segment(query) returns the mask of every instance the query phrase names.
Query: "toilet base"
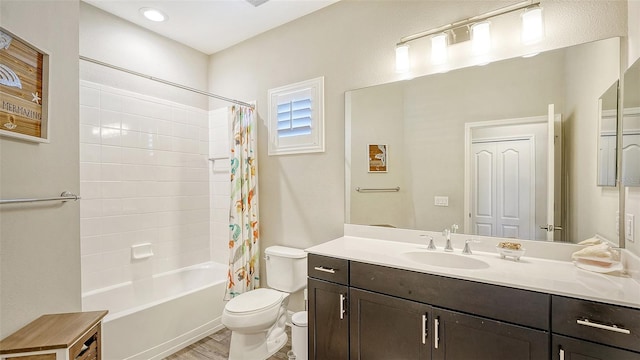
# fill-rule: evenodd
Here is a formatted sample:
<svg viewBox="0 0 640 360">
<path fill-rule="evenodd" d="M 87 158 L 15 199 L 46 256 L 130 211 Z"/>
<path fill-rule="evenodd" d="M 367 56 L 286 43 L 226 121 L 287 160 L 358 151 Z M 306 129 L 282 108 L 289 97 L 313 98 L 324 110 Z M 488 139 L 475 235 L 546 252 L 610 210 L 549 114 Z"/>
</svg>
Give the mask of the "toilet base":
<svg viewBox="0 0 640 360">
<path fill-rule="evenodd" d="M 232 332 L 229 356 L 229 360 L 265 360 L 274 354 L 279 350 L 287 343 L 288 336 L 282 329 L 278 328 L 267 331 L 250 334 L 245 334 L 237 332 Z"/>
</svg>

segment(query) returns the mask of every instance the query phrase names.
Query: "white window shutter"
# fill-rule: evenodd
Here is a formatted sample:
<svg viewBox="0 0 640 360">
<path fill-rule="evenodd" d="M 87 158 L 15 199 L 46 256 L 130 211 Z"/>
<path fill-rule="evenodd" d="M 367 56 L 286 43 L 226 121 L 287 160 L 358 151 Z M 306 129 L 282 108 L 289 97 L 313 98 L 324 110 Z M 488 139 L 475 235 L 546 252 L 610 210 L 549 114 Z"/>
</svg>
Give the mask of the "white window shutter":
<svg viewBox="0 0 640 360">
<path fill-rule="evenodd" d="M 269 90 L 269 155 L 276 155 L 300 153 L 320 152 L 324 151 L 324 124 L 323 77 L 314 79 Z"/>
</svg>

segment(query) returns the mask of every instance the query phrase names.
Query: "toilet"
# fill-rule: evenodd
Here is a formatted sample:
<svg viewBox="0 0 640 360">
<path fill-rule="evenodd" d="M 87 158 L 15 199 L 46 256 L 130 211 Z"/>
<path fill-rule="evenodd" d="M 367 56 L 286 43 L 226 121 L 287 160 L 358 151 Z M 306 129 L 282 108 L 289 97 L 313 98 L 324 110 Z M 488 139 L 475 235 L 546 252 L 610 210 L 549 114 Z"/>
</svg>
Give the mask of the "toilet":
<svg viewBox="0 0 640 360">
<path fill-rule="evenodd" d="M 260 288 L 246 292 L 235 297 L 226 304 L 221 319 L 222 324 L 232 331 L 231 341 L 229 353 L 229 360 L 264 360 L 274 354 L 284 346 L 288 338 L 284 328 L 287 320 L 287 307 L 289 294 L 301 290 L 306 286 L 307 274 L 306 254 L 304 250 L 281 246 L 272 246 L 265 249 L 267 284 L 270 288 Z"/>
</svg>

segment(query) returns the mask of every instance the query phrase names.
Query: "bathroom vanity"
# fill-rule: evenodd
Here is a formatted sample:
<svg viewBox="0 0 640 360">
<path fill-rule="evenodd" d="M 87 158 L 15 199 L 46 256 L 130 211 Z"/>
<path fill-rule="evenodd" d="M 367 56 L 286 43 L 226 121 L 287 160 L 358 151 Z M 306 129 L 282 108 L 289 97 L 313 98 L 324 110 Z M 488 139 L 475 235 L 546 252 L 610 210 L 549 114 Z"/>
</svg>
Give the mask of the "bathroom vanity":
<svg viewBox="0 0 640 360">
<path fill-rule="evenodd" d="M 629 277 L 592 274 L 576 268 L 570 262 L 525 257 L 519 262 L 500 258 L 497 253 L 476 252 L 472 255 L 461 255 L 459 246 L 454 254 L 443 252 L 442 248 L 430 253 L 424 245 L 346 236 L 308 249 L 309 337 L 309 359 L 573 359 L 584 358 L 609 360 L 640 359 L 640 284 Z"/>
</svg>

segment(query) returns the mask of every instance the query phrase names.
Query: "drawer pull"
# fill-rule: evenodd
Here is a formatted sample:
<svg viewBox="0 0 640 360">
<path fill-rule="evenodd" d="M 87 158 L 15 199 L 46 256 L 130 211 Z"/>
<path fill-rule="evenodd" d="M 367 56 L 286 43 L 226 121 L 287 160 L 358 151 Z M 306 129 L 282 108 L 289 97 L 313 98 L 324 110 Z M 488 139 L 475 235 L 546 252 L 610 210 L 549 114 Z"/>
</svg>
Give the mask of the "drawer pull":
<svg viewBox="0 0 640 360">
<path fill-rule="evenodd" d="M 322 266 L 321 266 L 314 267 L 315 270 L 329 273 L 334 274 L 335 274 L 335 269 L 330 268 L 326 268 Z"/>
<path fill-rule="evenodd" d="M 592 322 L 587 319 L 582 320 L 578 319 L 576 324 L 592 327 L 611 331 L 626 334 L 631 334 L 630 330 L 625 329 L 623 328 L 619 328 L 615 325 L 610 325 L 612 326 Z"/>
<path fill-rule="evenodd" d="M 439 320 L 438 318 L 434 318 L 434 348 L 437 349 L 438 349 L 439 343 Z"/>
<path fill-rule="evenodd" d="M 559 360 L 565 360 L 565 353 L 563 349 L 560 349 L 559 352 Z"/>
<path fill-rule="evenodd" d="M 422 344 L 425 344 L 426 346 L 427 332 L 427 315 L 423 314 L 422 317 Z"/>
<path fill-rule="evenodd" d="M 345 308 L 345 304 L 346 296 L 342 294 L 339 295 L 340 307 L 340 319 L 343 320 L 346 311 Z"/>
</svg>

